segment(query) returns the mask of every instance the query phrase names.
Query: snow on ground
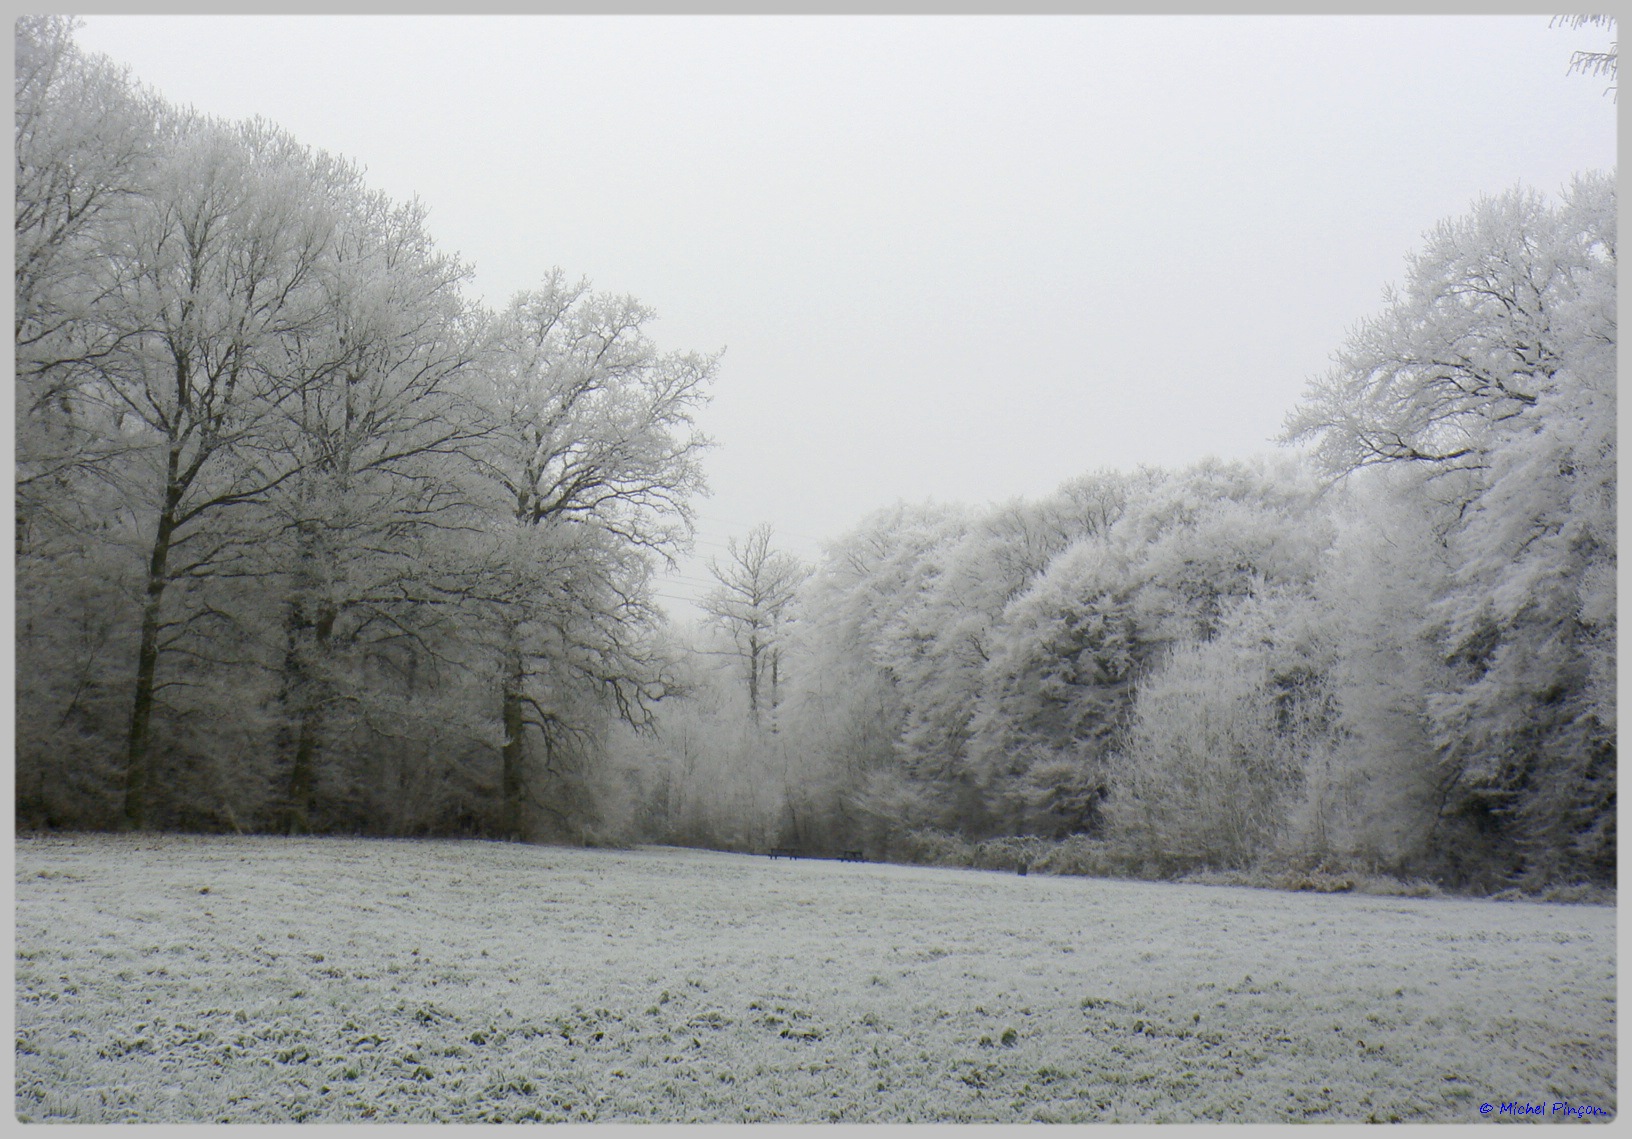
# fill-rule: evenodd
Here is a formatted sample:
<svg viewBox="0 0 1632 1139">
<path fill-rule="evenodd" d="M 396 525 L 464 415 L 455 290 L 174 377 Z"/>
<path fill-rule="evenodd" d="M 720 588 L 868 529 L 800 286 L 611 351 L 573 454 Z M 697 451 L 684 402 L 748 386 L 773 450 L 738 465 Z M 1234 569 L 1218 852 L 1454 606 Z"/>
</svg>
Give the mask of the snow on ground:
<svg viewBox="0 0 1632 1139">
<path fill-rule="evenodd" d="M 16 1113 L 26 1121 L 708 1121 L 866 1122 L 1298 1120 L 1478 1122 L 1480 1103 L 1520 1101 L 1615 1107 L 1614 909 L 1598 907 L 1324 895 L 756 857 L 684 850 L 588 851 L 475 842 L 141 836 L 20 837 L 16 846 Z"/>
</svg>

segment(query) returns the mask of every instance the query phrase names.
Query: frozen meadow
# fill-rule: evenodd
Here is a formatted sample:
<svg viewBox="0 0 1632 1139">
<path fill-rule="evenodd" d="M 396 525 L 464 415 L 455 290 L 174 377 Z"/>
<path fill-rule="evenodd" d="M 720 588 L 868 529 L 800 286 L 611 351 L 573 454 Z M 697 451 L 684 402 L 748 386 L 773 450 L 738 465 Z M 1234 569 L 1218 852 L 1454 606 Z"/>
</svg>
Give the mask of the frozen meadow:
<svg viewBox="0 0 1632 1139">
<path fill-rule="evenodd" d="M 16 1114 L 29 1122 L 663 1121 L 710 1122 L 1480 1121 L 1480 1104 L 1519 1101 L 1615 1107 L 1615 912 L 1606 907 L 1312 894 L 759 857 L 661 848 L 608 852 L 475 842 L 83 835 L 19 838 L 16 845 Z"/>
</svg>

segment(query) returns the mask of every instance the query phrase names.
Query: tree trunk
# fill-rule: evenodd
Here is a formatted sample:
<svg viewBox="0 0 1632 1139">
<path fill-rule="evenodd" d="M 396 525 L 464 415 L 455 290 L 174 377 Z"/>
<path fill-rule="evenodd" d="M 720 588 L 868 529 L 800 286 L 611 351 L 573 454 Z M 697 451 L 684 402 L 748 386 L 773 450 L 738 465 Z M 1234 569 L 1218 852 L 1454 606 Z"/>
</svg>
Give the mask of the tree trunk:
<svg viewBox="0 0 1632 1139">
<path fill-rule="evenodd" d="M 518 657 L 503 690 L 502 714 L 504 733 L 501 770 L 501 831 L 504 840 L 523 841 L 523 810 L 525 746 L 522 689 L 525 679 L 524 669 Z"/>
<path fill-rule="evenodd" d="M 291 610 L 289 651 L 286 660 L 286 700 L 290 699 L 299 723 L 287 790 L 284 828 L 291 834 L 309 833 L 311 816 L 316 812 L 316 761 L 322 735 L 324 711 L 329 694 L 322 664 L 328 653 L 331 633 L 338 614 L 332 606 L 322 606 L 314 623 L 307 621 L 300 605 L 297 601 Z M 310 649 L 302 644 L 309 628 L 312 634 Z"/>
<path fill-rule="evenodd" d="M 779 668 L 780 650 L 774 646 L 769 650 L 770 662 L 770 696 L 771 732 L 776 735 L 778 731 L 778 719 L 777 714 L 779 702 Z"/>
<path fill-rule="evenodd" d="M 286 829 L 289 834 L 307 834 L 310 829 L 310 816 L 315 806 L 315 756 L 317 748 L 318 727 L 316 710 L 309 708 L 302 717 L 290 775 Z"/>
<path fill-rule="evenodd" d="M 160 610 L 164 585 L 162 580 L 150 580 L 144 609 L 131 723 L 128 737 L 123 810 L 123 821 L 126 829 L 145 829 L 149 765 L 149 738 L 158 652 L 157 643 Z"/>
<path fill-rule="evenodd" d="M 755 726 L 759 726 L 759 699 L 760 647 L 756 633 L 749 636 L 748 679 L 751 719 Z"/>
<path fill-rule="evenodd" d="M 182 490 L 178 482 L 180 450 L 172 446 L 168 458 L 165 500 L 160 515 L 151 557 L 143 612 L 131 722 L 128 738 L 122 825 L 127 829 L 144 829 L 148 821 L 148 798 L 150 779 L 150 729 L 154 700 L 163 596 L 168 583 L 168 562 Z"/>
</svg>

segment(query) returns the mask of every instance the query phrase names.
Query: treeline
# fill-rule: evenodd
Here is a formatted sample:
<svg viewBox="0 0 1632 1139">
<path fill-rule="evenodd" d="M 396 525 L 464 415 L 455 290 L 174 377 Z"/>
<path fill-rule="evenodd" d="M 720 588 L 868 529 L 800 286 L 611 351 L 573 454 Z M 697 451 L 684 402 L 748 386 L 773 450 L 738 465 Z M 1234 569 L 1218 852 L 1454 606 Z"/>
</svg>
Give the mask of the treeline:
<svg viewBox="0 0 1632 1139">
<path fill-rule="evenodd" d="M 692 424 L 716 360 L 656 350 L 646 308 L 551 275 L 496 313 L 465 296 L 466 266 L 436 250 L 419 209 L 369 191 L 357 169 L 261 123 L 225 123 L 169 106 L 73 43 L 70 20 L 27 16 L 16 23 L 16 804 L 18 825 L 480 835 L 573 841 L 652 841 L 922 858 L 983 841 L 1107 873 L 1284 867 L 1421 876 L 1464 887 L 1613 881 L 1615 861 L 1615 195 L 1612 175 L 1583 175 L 1557 203 L 1515 189 L 1436 229 L 1378 315 L 1360 325 L 1288 418 L 1285 438 L 1310 456 L 1083 476 L 1044 500 L 981 508 L 900 506 L 869 518 L 808 567 L 779 552 L 763 527 L 729 550 L 696 632 L 673 639 L 652 596 L 654 567 L 687 543 L 704 442 Z"/>
<path fill-rule="evenodd" d="M 702 486 L 694 412 L 715 369 L 712 357 L 658 353 L 643 330 L 652 314 L 631 299 L 594 294 L 557 273 L 492 313 L 461 292 L 468 268 L 434 248 L 421 210 L 368 190 L 358 170 L 261 122 L 227 123 L 164 104 L 106 61 L 77 50 L 68 18 L 24 17 L 16 23 L 16 788 L 18 825 L 480 834 L 581 839 L 593 823 L 592 760 L 611 720 L 642 721 L 670 683 L 649 582 L 655 563 L 689 537 L 688 499 Z"/>
<path fill-rule="evenodd" d="M 980 841 L 1029 836 L 1033 859 L 1066 840 L 1077 864 L 1101 871 L 1166 875 L 1209 868 L 1419 876 L 1474 889 L 1613 880 L 1615 864 L 1615 196 L 1612 175 L 1582 176 L 1558 205 L 1516 189 L 1437 229 L 1379 315 L 1362 324 L 1287 419 L 1286 440 L 1312 444 L 1312 461 L 1204 462 L 1184 470 L 1088 475 L 1046 499 L 981 510 L 903 506 L 877 515 L 831 547 L 797 596 L 776 606 L 749 604 L 758 559 L 734 547 L 694 659 L 699 697 L 663 716 L 656 741 L 625 741 L 626 825 L 649 838 L 751 849 L 784 846 L 933 858 Z M 744 679 L 755 674 L 741 631 L 758 628 L 754 659 L 777 658 L 782 703 L 769 720 L 744 709 Z"/>
</svg>

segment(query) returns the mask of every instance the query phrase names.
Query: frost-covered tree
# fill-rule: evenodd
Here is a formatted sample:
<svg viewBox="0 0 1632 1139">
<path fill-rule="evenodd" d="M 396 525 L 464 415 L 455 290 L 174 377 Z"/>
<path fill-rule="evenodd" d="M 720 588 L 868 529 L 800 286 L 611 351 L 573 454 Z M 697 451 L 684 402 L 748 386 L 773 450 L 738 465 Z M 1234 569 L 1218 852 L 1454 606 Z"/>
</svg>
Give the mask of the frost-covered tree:
<svg viewBox="0 0 1632 1139">
<path fill-rule="evenodd" d="M 527 778 L 594 752 L 609 714 L 639 721 L 666 684 L 649 587 L 651 560 L 675 550 L 690 530 L 686 502 L 702 483 L 691 420 L 714 360 L 658 354 L 640 330 L 650 314 L 633 302 L 565 287 L 558 275 L 493 318 L 461 297 L 462 265 L 436 252 L 419 209 L 370 192 L 352 165 L 309 149 L 263 122 L 227 124 L 171 108 L 72 44 L 72 20 L 28 16 L 16 27 L 19 820 L 62 824 L 520 833 L 524 800 L 573 816 L 600 786 L 571 777 L 542 797 Z"/>
<path fill-rule="evenodd" d="M 1605 877 L 1613 874 L 1614 733 L 1614 519 L 1616 288 L 1615 193 L 1610 175 L 1585 175 L 1554 205 L 1523 189 L 1479 202 L 1467 217 L 1438 226 L 1381 315 L 1363 325 L 1288 420 L 1288 438 L 1315 442 L 1317 458 L 1333 476 L 1380 464 L 1412 468 L 1419 493 L 1436 508 L 1435 529 L 1448 554 L 1448 580 L 1431 610 L 1441 658 L 1453 673 L 1426 706 L 1442 798 L 1431 834 L 1445 873 L 1463 879 Z"/>
<path fill-rule="evenodd" d="M 901 744 L 904 763 L 914 772 L 957 779 L 969 774 L 971 723 L 1005 608 L 1047 569 L 1053 558 L 1073 542 L 1106 531 L 1124 506 L 1127 479 L 1105 473 L 1076 480 L 1046 499 L 1033 503 L 1016 501 L 985 512 L 946 550 L 939 575 L 902 615 L 902 633 L 916 650 L 902 656 L 901 681 L 908 711 Z"/>
<path fill-rule="evenodd" d="M 1423 251 L 1410 257 L 1406 287 L 1386 290 L 1384 313 L 1365 321 L 1337 354 L 1337 367 L 1310 382 L 1303 401 L 1287 417 L 1285 437 L 1292 442 L 1314 441 L 1316 460 L 1329 471 L 1342 473 L 1381 464 L 1416 462 L 1441 479 L 1456 476 L 1450 493 L 1460 505 L 1479 488 L 1478 472 L 1487 468 L 1492 451 L 1536 402 L 1558 368 L 1557 344 L 1549 335 L 1550 265 L 1533 257 L 1549 218 L 1539 194 L 1517 191 L 1480 201 L 1471 217 L 1439 225 Z"/>
<path fill-rule="evenodd" d="M 1523 423 L 1493 456 L 1484 487 L 1451 539 L 1458 566 L 1440 612 L 1461 683 L 1431 703 L 1437 739 L 1476 801 L 1511 824 L 1523 861 L 1511 868 L 1536 881 L 1614 874 L 1615 803 L 1616 327 L 1615 193 L 1609 177 L 1580 178 L 1555 216 L 1545 255 L 1555 259 L 1548 317 L 1560 363 Z"/>
<path fill-rule="evenodd" d="M 650 732 L 618 727 L 611 733 L 613 752 L 606 767 L 623 770 L 622 787 L 611 792 L 606 813 L 631 819 L 634 834 L 647 840 L 741 851 L 767 851 L 781 847 L 815 850 L 840 850 L 825 816 L 824 778 L 797 733 L 757 725 L 746 711 L 738 658 L 710 648 L 716 631 L 695 627 L 677 637 L 679 693 L 664 700 L 656 710 Z"/>
<path fill-rule="evenodd" d="M 1329 824 L 1342 814 L 1325 764 L 1330 706 L 1319 667 L 1311 667 L 1320 633 L 1309 624 L 1307 600 L 1294 591 L 1271 591 L 1232 609 L 1215 638 L 1177 644 L 1158 668 L 1140 682 L 1127 731 L 1109 765 L 1111 789 L 1107 809 L 1116 841 L 1140 862 L 1165 874 L 1200 867 L 1250 867 L 1278 850 L 1322 855 L 1330 849 Z"/>
<path fill-rule="evenodd" d="M 1333 795 L 1345 803 L 1344 815 L 1327 825 L 1331 847 L 1368 869 L 1406 873 L 1422 868 L 1445 791 L 1428 711 L 1430 698 L 1447 687 L 1450 678 L 1432 616 L 1449 583 L 1450 557 L 1437 526 L 1437 513 L 1411 470 L 1384 468 L 1357 475 L 1342 497 L 1334 496 L 1335 541 L 1313 587 L 1322 624 L 1333 645 L 1327 683 L 1335 707 L 1329 767 Z"/>
<path fill-rule="evenodd" d="M 1177 473 L 1146 471 L 1128 488 L 1123 509 L 1109 529 L 1084 537 L 1058 555 L 1033 586 L 1007 606 L 986 668 L 973 722 L 972 754 L 993 790 L 1007 788 L 1014 803 L 1008 826 L 1029 817 L 1033 826 L 1058 833 L 1096 829 L 1098 806 L 1109 792 L 1105 764 L 1130 721 L 1137 684 L 1175 647 L 1211 640 L 1239 604 L 1264 592 L 1308 582 L 1326 540 L 1309 481 L 1294 465 L 1206 462 Z"/>
<path fill-rule="evenodd" d="M 764 522 L 752 528 L 740 546 L 734 538 L 728 540 L 728 562 L 711 559 L 709 569 L 718 584 L 701 601 L 701 608 L 729 634 L 743 665 L 751 722 L 761 724 L 762 691 L 766 694 L 773 727 L 783 679 L 784 638 L 791 620 L 799 586 L 809 572 L 794 556 L 771 547 L 772 527 Z"/>
<path fill-rule="evenodd" d="M 837 834 L 883 852 L 901 832 L 936 821 L 940 808 L 923 787 L 911 784 L 897 751 L 905 712 L 900 685 L 912 650 L 902 636 L 901 618 L 933 579 L 937 554 L 956 541 L 967 527 L 967 512 L 953 507 L 899 505 L 875 513 L 830 546 L 801 593 L 802 619 L 796 648 L 800 665 L 790 692 L 783 730 L 802 755 L 806 781 L 820 789 L 821 811 Z"/>
<path fill-rule="evenodd" d="M 316 275 L 324 316 L 293 350 L 290 362 L 307 380 L 287 406 L 288 436 L 299 470 L 271 500 L 279 537 L 270 552 L 286 598 L 279 700 L 287 765 L 280 789 L 287 826 L 304 831 L 320 808 L 319 776 L 328 767 L 328 814 L 334 819 L 339 797 L 369 796 L 371 782 L 354 761 L 384 746 L 399 755 L 423 748 L 448 760 L 460 750 L 436 728 L 470 718 L 435 695 L 461 689 L 446 674 L 462 662 L 451 623 L 468 618 L 450 545 L 464 540 L 474 522 L 465 451 L 486 429 L 468 387 L 485 331 L 459 291 L 466 267 L 436 252 L 424 229 L 423 207 L 397 205 L 363 187 L 359 176 L 349 170 L 337 190 L 344 212 L 330 253 Z"/>
<path fill-rule="evenodd" d="M 322 317 L 316 270 L 329 251 L 337 220 L 331 204 L 309 186 L 327 175 L 325 160 L 262 125 L 235 127 L 185 118 L 178 122 L 149 188 L 129 213 L 99 277 L 97 303 L 87 318 L 110 347 L 92 365 L 110 417 L 141 449 L 140 493 L 148 556 L 126 761 L 125 819 L 138 828 L 146 823 L 151 733 L 161 658 L 192 635 L 209 636 L 195 622 L 213 623 L 215 608 L 204 601 L 182 607 L 166 603 L 173 584 L 203 587 L 235 569 L 256 538 L 244 519 L 298 469 L 284 432 L 286 407 L 310 380 L 290 367 L 291 351 Z"/>
<path fill-rule="evenodd" d="M 94 362 L 113 345 L 107 329 L 90 317 L 99 297 L 100 270 L 116 251 L 115 234 L 152 178 L 159 109 L 136 90 L 126 75 L 103 60 L 85 57 L 72 43 L 73 19 L 62 16 L 23 16 L 16 24 L 15 119 L 15 268 L 14 305 L 17 427 L 17 504 L 22 537 L 65 496 L 62 491 L 76 481 L 104 477 L 124 450 L 96 407 Z"/>
<path fill-rule="evenodd" d="M 703 488 L 699 456 L 706 443 L 692 421 L 716 368 L 716 357 L 660 353 L 643 330 L 653 314 L 630 298 L 593 293 L 556 271 L 540 288 L 517 296 L 498 319 L 479 394 L 490 429 L 472 450 L 494 520 L 504 519 L 486 553 L 489 568 L 483 594 L 492 600 L 496 688 L 500 707 L 502 831 L 515 838 L 530 832 L 529 818 L 540 812 L 569 834 L 581 825 L 581 768 L 606 714 L 641 723 L 653 701 L 668 691 L 652 632 L 659 618 L 649 586 L 655 558 L 668 557 L 690 538 L 691 498 Z"/>
<path fill-rule="evenodd" d="M 1597 77 L 1606 77 L 1612 81 L 1605 93 L 1614 96 L 1617 90 L 1615 82 L 1618 76 L 1618 44 L 1613 40 L 1606 51 L 1578 50 L 1572 52 L 1569 64 L 1569 73 Z M 1604 14 L 1578 14 L 1554 17 L 1552 23 L 1576 30 L 1590 26 L 1614 28 L 1617 22 L 1615 16 Z"/>
<path fill-rule="evenodd" d="M 15 443 L 17 716 L 16 731 L 19 817 L 39 821 L 111 823 L 118 815 L 123 768 L 105 745 L 129 722 L 127 662 L 133 657 L 134 618 L 128 598 L 140 588 L 122 472 L 133 442 L 117 430 L 95 372 L 94 362 L 110 346 L 85 319 L 98 295 L 97 275 L 105 264 L 108 243 L 150 176 L 157 113 L 118 70 L 82 55 L 73 44 L 71 18 L 26 16 L 17 20 L 15 88 Z"/>
</svg>

